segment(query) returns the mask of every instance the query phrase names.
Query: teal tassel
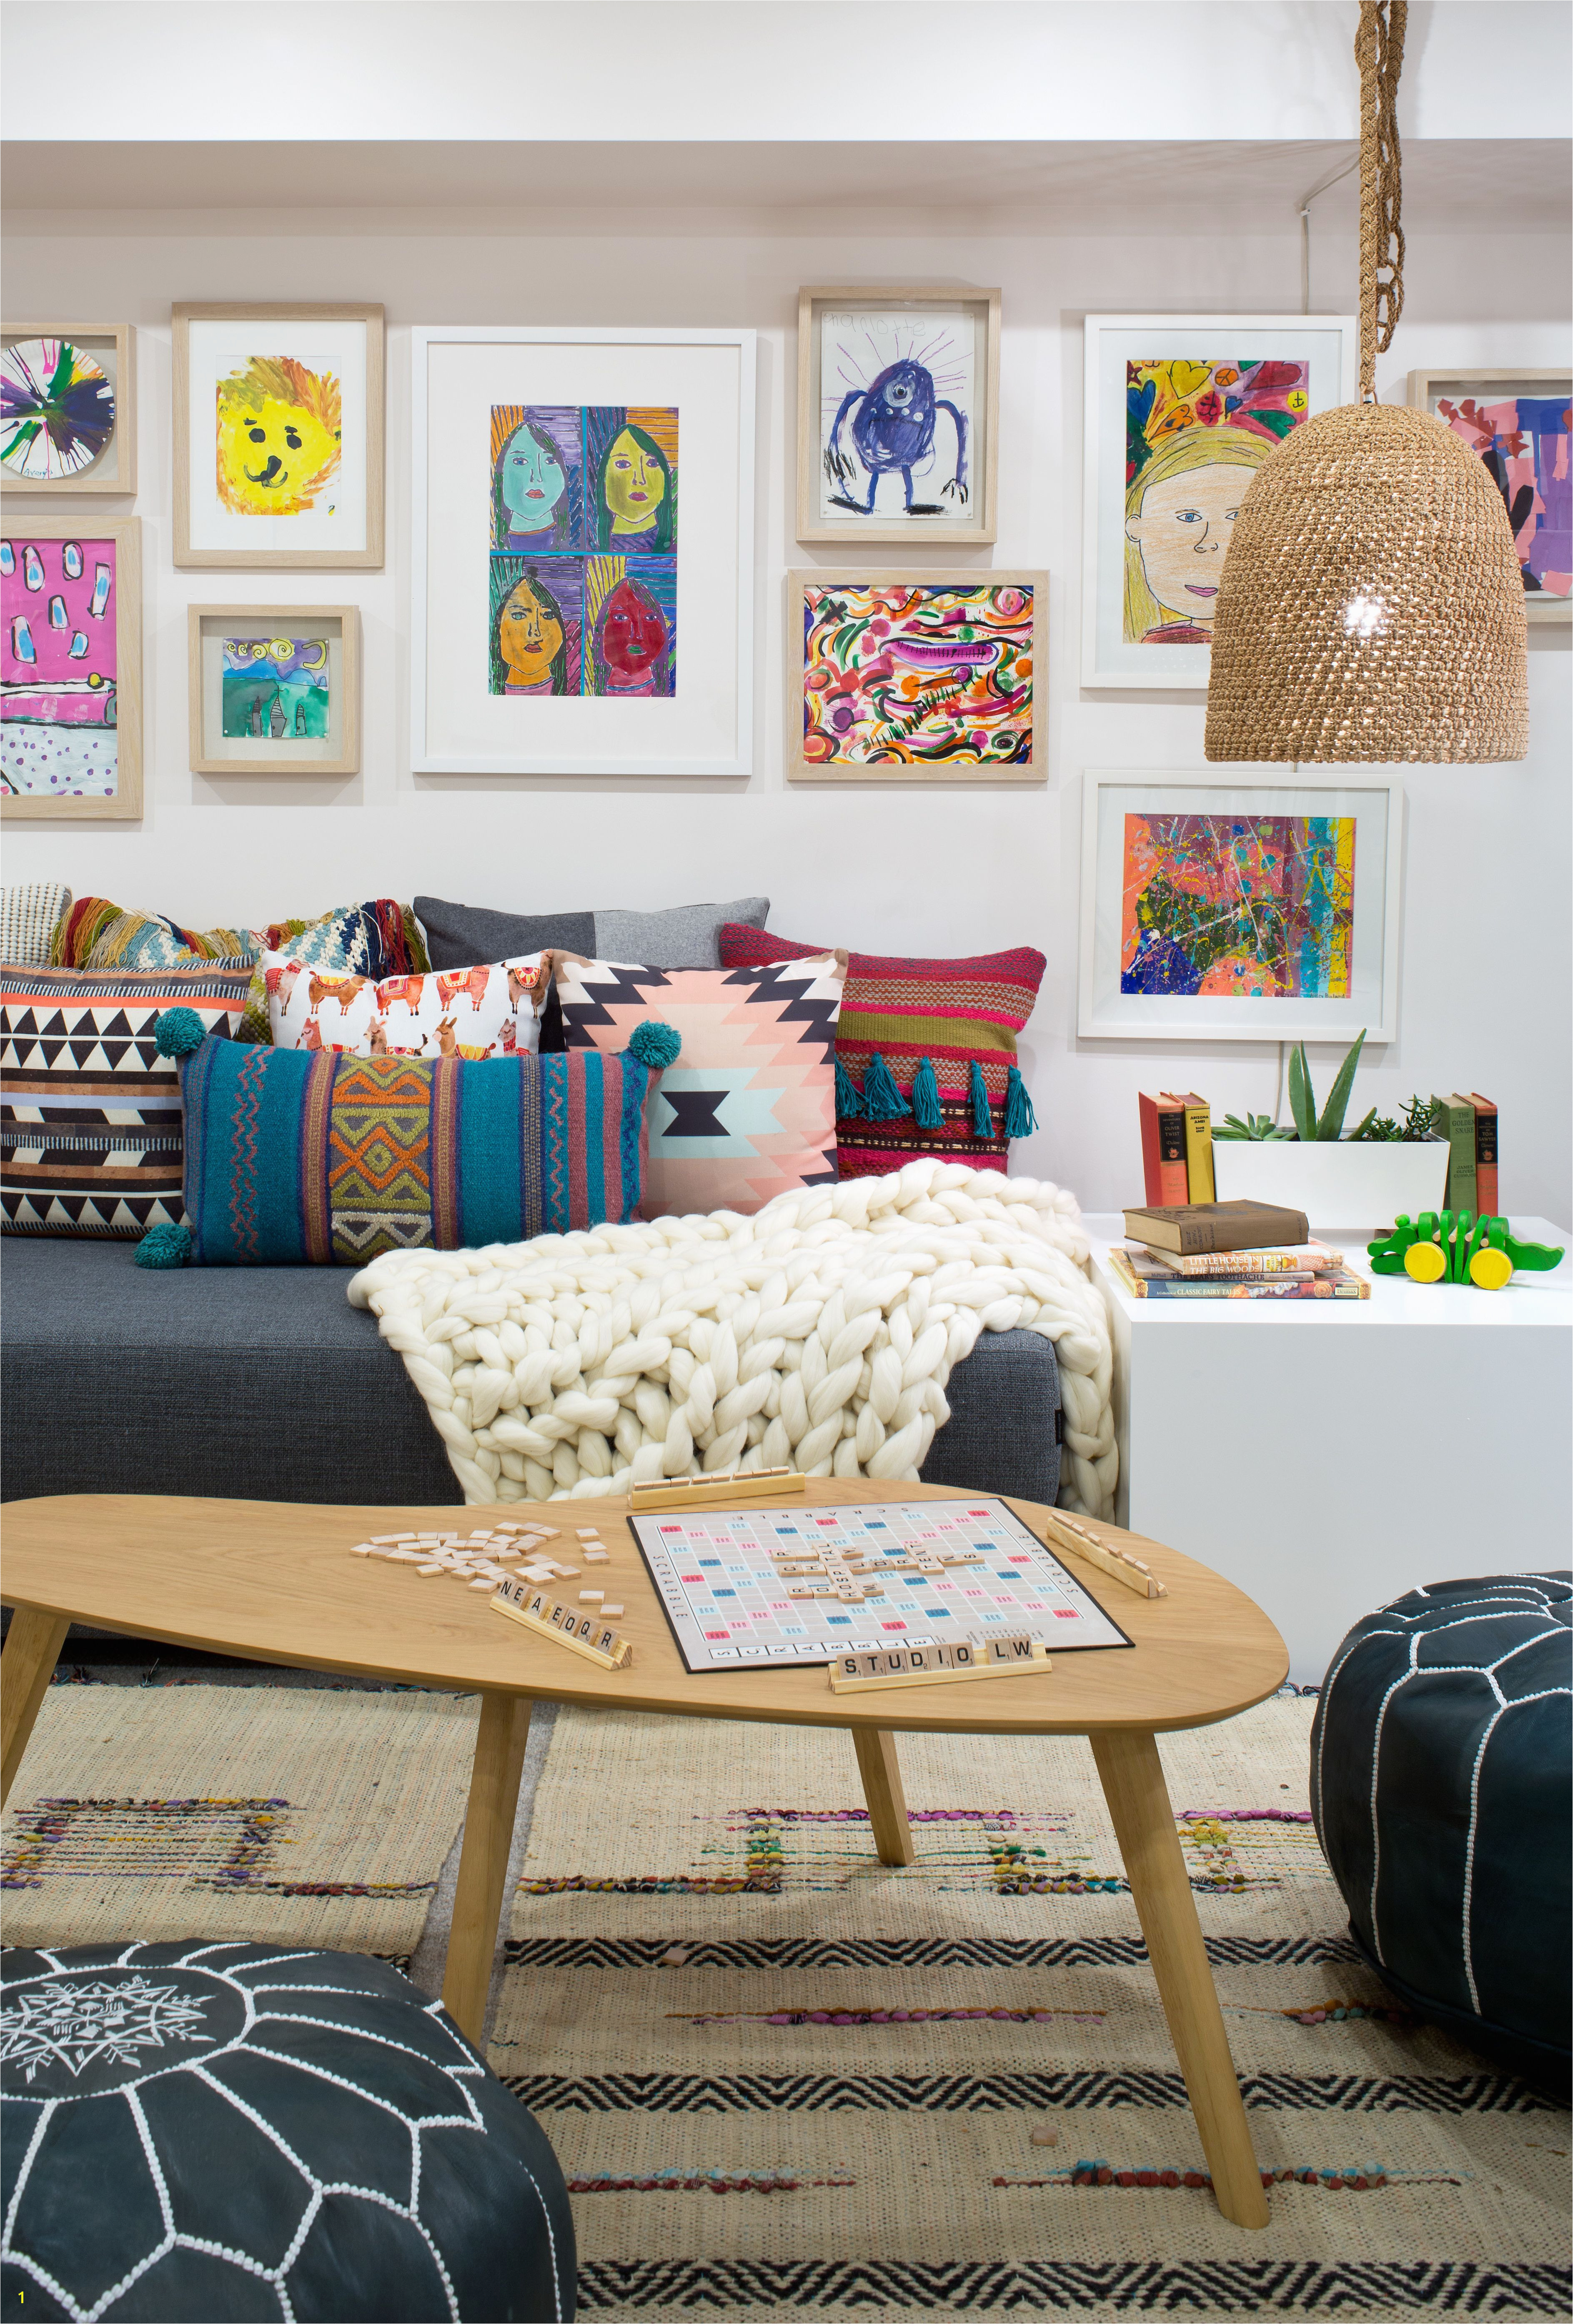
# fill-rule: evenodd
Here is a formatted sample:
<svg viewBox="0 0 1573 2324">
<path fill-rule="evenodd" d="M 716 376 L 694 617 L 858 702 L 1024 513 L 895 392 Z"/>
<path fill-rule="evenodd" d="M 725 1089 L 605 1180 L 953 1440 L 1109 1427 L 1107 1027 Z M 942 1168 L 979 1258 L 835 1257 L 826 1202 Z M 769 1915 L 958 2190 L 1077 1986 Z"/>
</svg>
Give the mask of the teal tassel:
<svg viewBox="0 0 1573 2324">
<path fill-rule="evenodd" d="M 180 1006 L 163 1011 L 155 1019 L 153 1027 L 155 1052 L 161 1056 L 179 1057 L 192 1054 L 200 1047 L 206 1036 L 206 1028 L 199 1013 L 188 1007 Z"/>
<path fill-rule="evenodd" d="M 153 1268 L 179 1268 L 190 1257 L 192 1239 L 188 1229 L 180 1225 L 163 1223 L 152 1226 L 137 1244 L 134 1262 L 140 1267 Z"/>
<path fill-rule="evenodd" d="M 865 1073 L 863 1089 L 864 1115 L 872 1121 L 893 1120 L 910 1115 L 911 1108 L 901 1093 L 882 1055 L 875 1050 Z"/>
<path fill-rule="evenodd" d="M 988 1094 L 980 1064 L 975 1059 L 971 1065 L 970 1096 L 974 1136 L 987 1139 L 994 1134 Z"/>
<path fill-rule="evenodd" d="M 835 1108 L 837 1120 L 856 1120 L 862 1118 L 864 1111 L 864 1097 L 838 1056 L 835 1067 Z"/>
<path fill-rule="evenodd" d="M 911 1093 L 911 1108 L 916 1125 L 925 1130 L 936 1130 L 944 1127 L 937 1080 L 930 1057 L 923 1056 L 914 1075 Z"/>
<path fill-rule="evenodd" d="M 1013 1065 L 1009 1069 L 1004 1128 L 1007 1139 L 1025 1136 L 1036 1130 L 1038 1127 L 1036 1116 L 1018 1070 Z"/>
<path fill-rule="evenodd" d="M 627 1043 L 628 1051 L 652 1072 L 659 1072 L 672 1065 L 680 1053 L 681 1038 L 676 1028 L 651 1017 L 642 1020 L 634 1028 Z"/>
</svg>

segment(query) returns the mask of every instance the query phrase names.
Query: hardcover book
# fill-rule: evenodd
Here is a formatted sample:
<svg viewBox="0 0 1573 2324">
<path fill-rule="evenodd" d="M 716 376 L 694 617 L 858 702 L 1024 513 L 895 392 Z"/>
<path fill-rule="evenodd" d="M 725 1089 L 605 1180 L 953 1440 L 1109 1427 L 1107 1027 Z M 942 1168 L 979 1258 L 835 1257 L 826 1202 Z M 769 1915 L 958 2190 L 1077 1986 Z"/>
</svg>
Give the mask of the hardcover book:
<svg viewBox="0 0 1573 2324">
<path fill-rule="evenodd" d="M 1476 1126 L 1475 1108 L 1469 1101 L 1457 1096 L 1436 1098 L 1433 1102 L 1433 1131 L 1447 1140 L 1449 1148 L 1446 1207 L 1456 1211 L 1477 1212 Z"/>
<path fill-rule="evenodd" d="M 1128 1208 L 1123 1213 L 1126 1236 L 1164 1252 L 1172 1251 L 1183 1256 L 1305 1244 L 1309 1239 L 1309 1222 L 1304 1212 L 1245 1199 L 1207 1204 Z"/>
<path fill-rule="evenodd" d="M 1124 1255 L 1137 1273 L 1160 1277 L 1252 1277 L 1333 1271 L 1344 1267 L 1344 1254 L 1317 1241 L 1297 1247 L 1184 1255 L 1154 1250 L 1137 1241 L 1125 1247 Z"/>
<path fill-rule="evenodd" d="M 1138 1095 L 1145 1195 L 1149 1204 L 1184 1205 L 1189 1200 L 1186 1120 L 1183 1102 L 1166 1094 L 1153 1095 L 1144 1093 Z"/>
<path fill-rule="evenodd" d="M 1133 1296 L 1149 1299 L 1200 1299 L 1290 1300 L 1368 1299 L 1371 1294 L 1368 1281 L 1346 1269 L 1237 1277 L 1155 1276 L 1135 1270 L 1124 1252 L 1115 1247 L 1109 1253 L 1111 1266 L 1121 1286 Z"/>
</svg>

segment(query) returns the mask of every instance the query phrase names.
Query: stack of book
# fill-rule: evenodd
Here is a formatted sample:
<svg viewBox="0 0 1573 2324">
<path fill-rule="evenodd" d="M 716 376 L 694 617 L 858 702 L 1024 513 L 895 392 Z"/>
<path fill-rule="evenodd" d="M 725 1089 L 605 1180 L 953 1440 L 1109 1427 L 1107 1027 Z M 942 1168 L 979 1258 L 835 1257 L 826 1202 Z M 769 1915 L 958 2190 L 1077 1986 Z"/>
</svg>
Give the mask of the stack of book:
<svg viewBox="0 0 1573 2324">
<path fill-rule="evenodd" d="M 1368 1280 L 1346 1268 L 1343 1253 L 1310 1240 L 1303 1213 L 1244 1200 L 1124 1210 L 1126 1243 L 1110 1248 L 1110 1266 L 1122 1288 L 1142 1298 L 1368 1299 Z"/>
<path fill-rule="evenodd" d="M 1432 1134 L 1448 1142 L 1449 1154 L 1446 1207 L 1488 1216 L 1499 1215 L 1498 1164 L 1498 1113 L 1496 1104 L 1476 1093 L 1453 1093 L 1450 1097 L 1436 1097 L 1433 1102 Z"/>
</svg>

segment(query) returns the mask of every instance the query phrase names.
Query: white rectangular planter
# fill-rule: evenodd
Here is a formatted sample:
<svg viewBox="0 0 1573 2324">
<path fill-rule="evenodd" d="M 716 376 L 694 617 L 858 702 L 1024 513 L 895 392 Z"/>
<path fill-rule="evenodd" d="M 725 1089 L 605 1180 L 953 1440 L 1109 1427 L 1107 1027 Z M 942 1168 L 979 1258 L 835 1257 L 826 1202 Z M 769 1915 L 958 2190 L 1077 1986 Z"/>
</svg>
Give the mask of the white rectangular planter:
<svg viewBox="0 0 1573 2324">
<path fill-rule="evenodd" d="M 1423 1210 L 1439 1211 L 1445 1204 L 1449 1148 L 1442 1140 L 1411 1142 L 1323 1141 L 1214 1141 L 1212 1151 L 1218 1199 L 1253 1199 L 1303 1211 L 1313 1231 L 1358 1229 L 1374 1233 L 1392 1225 L 1401 1212 L 1413 1219 Z"/>
</svg>

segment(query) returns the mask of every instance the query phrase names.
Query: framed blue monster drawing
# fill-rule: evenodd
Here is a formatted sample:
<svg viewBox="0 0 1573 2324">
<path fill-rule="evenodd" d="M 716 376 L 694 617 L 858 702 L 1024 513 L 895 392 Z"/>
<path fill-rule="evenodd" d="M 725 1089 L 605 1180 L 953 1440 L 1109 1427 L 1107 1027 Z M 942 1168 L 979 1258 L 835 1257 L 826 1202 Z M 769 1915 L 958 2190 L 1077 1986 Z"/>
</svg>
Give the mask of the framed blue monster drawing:
<svg viewBox="0 0 1573 2324">
<path fill-rule="evenodd" d="M 802 289 L 799 307 L 798 538 L 804 541 L 868 544 L 930 540 L 989 543 L 995 541 L 1001 296 L 999 290 L 899 285 Z"/>
</svg>

